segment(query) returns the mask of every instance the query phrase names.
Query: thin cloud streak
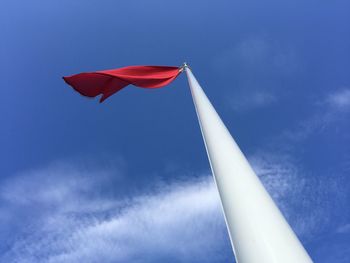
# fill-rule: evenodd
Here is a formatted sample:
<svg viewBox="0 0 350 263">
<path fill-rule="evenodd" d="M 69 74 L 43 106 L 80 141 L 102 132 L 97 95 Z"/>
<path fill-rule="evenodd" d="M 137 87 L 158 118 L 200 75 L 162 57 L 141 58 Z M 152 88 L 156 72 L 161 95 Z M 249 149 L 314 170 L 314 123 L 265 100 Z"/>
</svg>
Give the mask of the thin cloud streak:
<svg viewBox="0 0 350 263">
<path fill-rule="evenodd" d="M 332 200 L 325 200 L 320 194 L 330 193 L 334 194 L 339 190 L 339 186 L 335 184 L 331 186 L 325 177 L 319 183 L 309 177 L 307 172 L 300 167 L 294 162 L 292 157 L 287 155 L 278 155 L 267 152 L 261 151 L 251 156 L 250 161 L 255 171 L 259 176 L 265 187 L 271 195 L 298 236 L 306 241 L 312 240 L 316 234 L 321 232 L 326 229 L 331 218 Z M 333 196 L 334 199 L 339 197 Z"/>
<path fill-rule="evenodd" d="M 225 103 L 233 110 L 237 112 L 245 112 L 269 106 L 279 100 L 283 95 L 280 90 L 284 88 L 280 79 L 288 79 L 300 72 L 301 62 L 294 48 L 290 44 L 274 40 L 265 35 L 257 35 L 242 39 L 216 56 L 213 60 L 213 65 L 219 76 L 224 73 L 226 81 L 229 72 L 232 77 L 232 83 L 234 83 L 230 94 L 226 94 Z"/>
<path fill-rule="evenodd" d="M 252 91 L 250 92 L 251 93 L 238 95 L 238 94 L 229 97 L 229 102 L 230 106 L 234 111 L 239 112 L 246 112 L 252 110 L 253 110 L 267 106 L 277 101 L 277 100 L 276 96 L 269 92 L 259 91 Z"/>
<path fill-rule="evenodd" d="M 327 103 L 333 108 L 337 110 L 345 111 L 350 109 L 350 89 L 341 89 L 329 94 L 327 98 Z"/>
<path fill-rule="evenodd" d="M 307 139 L 312 135 L 314 136 L 318 134 L 323 132 L 329 128 L 333 128 L 335 123 L 341 124 L 343 123 L 347 123 L 348 115 L 350 108 L 350 89 L 338 89 L 338 90 L 330 92 L 322 97 L 320 100 L 316 101 L 313 113 L 306 117 L 304 117 L 297 123 L 296 127 L 283 132 L 280 139 L 283 140 L 289 140 L 293 143 L 288 144 L 292 146 L 294 142 L 298 142 L 303 141 Z"/>
<path fill-rule="evenodd" d="M 85 193 L 93 193 L 96 185 L 101 184 L 101 173 L 95 172 L 88 176 L 82 175 L 79 169 L 64 173 L 60 167 L 31 172 L 29 176 L 23 175 L 6 183 L 1 192 L 1 214 L 10 214 L 8 225 L 13 220 L 21 217 L 22 224 L 15 224 L 17 236 L 6 245 L 11 248 L 0 257 L 1 262 L 140 262 L 153 262 L 157 259 L 166 258 L 176 261 L 189 261 L 194 258 L 199 262 L 210 262 L 215 258 L 219 260 L 225 260 L 225 253 L 217 253 L 221 251 L 229 251 L 229 243 L 217 193 L 211 177 L 206 176 L 196 180 L 175 183 L 158 189 L 154 189 L 152 193 L 141 193 L 137 196 L 121 199 L 108 198 L 104 196 L 97 196 L 89 199 Z M 31 210 L 36 207 L 27 218 L 22 218 L 21 210 Z M 26 198 L 20 196 L 27 191 L 31 191 L 34 196 Z M 50 180 L 44 178 L 49 176 Z"/>
<path fill-rule="evenodd" d="M 165 184 L 160 184 L 148 192 L 140 192 L 136 195 L 122 198 L 111 195 L 96 194 L 96 186 L 105 189 L 120 171 L 108 171 L 95 169 L 90 172 L 79 167 L 55 165 L 43 169 L 25 173 L 11 179 L 1 187 L 0 198 L 0 218 L 4 221 L 0 227 L 4 240 L 1 250 L 0 262 L 35 263 L 48 262 L 52 263 L 71 262 L 151 262 L 157 260 L 166 260 L 170 262 L 225 262 L 232 259 L 232 254 L 217 192 L 211 176 L 203 176 L 193 179 Z M 255 170 L 299 236 L 305 241 L 309 241 L 327 225 L 331 216 L 330 211 L 336 201 L 329 197 L 340 189 L 335 183 L 332 187 L 329 181 L 318 182 L 308 179 L 303 170 L 288 156 L 278 156 L 263 152 L 259 152 L 249 158 Z M 31 196 L 23 197 L 25 192 L 31 192 Z M 2 228 L 6 227 L 12 230 L 7 232 Z M 327 192 L 327 201 L 322 197 Z"/>
</svg>

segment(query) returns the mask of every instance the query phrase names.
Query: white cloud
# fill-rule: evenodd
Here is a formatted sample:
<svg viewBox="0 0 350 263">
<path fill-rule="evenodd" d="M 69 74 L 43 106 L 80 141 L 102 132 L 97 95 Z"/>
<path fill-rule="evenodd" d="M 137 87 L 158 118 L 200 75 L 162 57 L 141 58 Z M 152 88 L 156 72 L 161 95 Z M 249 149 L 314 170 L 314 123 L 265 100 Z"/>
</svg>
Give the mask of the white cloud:
<svg viewBox="0 0 350 263">
<path fill-rule="evenodd" d="M 235 111 L 239 112 L 243 112 L 261 108 L 270 104 L 274 103 L 277 99 L 272 93 L 264 91 L 252 91 L 246 94 L 236 94 L 232 96 L 228 97 L 229 103 L 231 108 Z"/>
<path fill-rule="evenodd" d="M 231 47 L 217 55 L 213 64 L 219 68 L 223 67 L 236 70 L 236 74 L 248 72 L 252 74 L 258 74 L 259 77 L 261 73 L 266 74 L 271 74 L 280 75 L 278 74 L 288 75 L 296 71 L 299 63 L 296 53 L 287 43 L 283 43 L 271 39 L 265 35 L 258 35 L 243 39 L 236 43 Z"/>
<path fill-rule="evenodd" d="M 3 222 L 0 227 L 2 243 L 0 262 L 32 263 L 51 262 L 49 263 L 71 262 L 153 262 L 157 260 L 183 262 L 222 262 L 233 259 L 216 189 L 210 176 L 203 176 L 192 180 L 161 184 L 147 192 L 142 191 L 131 197 L 108 195 L 103 194 L 119 172 L 115 170 L 107 171 L 96 169 L 83 169 L 62 163 L 43 169 L 29 172 L 10 179 L 0 188 L 0 218 Z M 335 194 L 339 189 L 337 185 L 325 180 L 318 182 L 311 179 L 287 156 L 279 156 L 261 152 L 250 158 L 252 165 L 261 178 L 266 187 L 287 217 L 291 225 L 304 240 L 312 238 L 315 233 L 326 226 L 330 218 L 329 211 L 335 200 L 331 198 L 329 193 Z M 118 183 L 111 187 L 118 191 Z M 321 198 L 327 193 L 327 201 Z"/>
<path fill-rule="evenodd" d="M 338 90 L 328 95 L 327 100 L 328 104 L 334 109 L 341 110 L 349 110 L 350 108 L 350 89 L 341 89 L 343 90 Z"/>
<path fill-rule="evenodd" d="M 349 194 L 346 188 L 348 185 L 345 178 L 338 176 L 335 181 L 335 175 L 314 175 L 308 172 L 289 155 L 283 154 L 271 153 L 262 151 L 251 156 L 250 161 L 254 169 L 261 179 L 266 188 L 278 205 L 296 233 L 305 241 L 310 241 L 322 233 L 334 233 L 338 231 L 334 225 L 335 220 L 340 224 L 339 213 L 346 213 L 345 209 L 350 211 L 347 205 Z"/>
<path fill-rule="evenodd" d="M 337 232 L 340 233 L 349 233 L 350 231 L 350 223 L 346 223 L 348 224 L 342 225 L 339 227 L 338 226 Z"/>
<path fill-rule="evenodd" d="M 348 124 L 348 115 L 350 108 L 350 89 L 344 89 L 330 92 L 314 103 L 315 107 L 305 116 L 304 115 L 294 128 L 290 128 L 281 134 L 282 140 L 301 141 L 308 139 L 311 135 L 315 136 L 326 131 L 332 130 L 338 132 L 345 128 L 347 129 L 346 125 Z M 341 126 L 345 124 L 345 127 Z M 294 143 L 290 143 L 291 146 Z"/>
<path fill-rule="evenodd" d="M 264 35 L 257 35 L 259 36 L 248 37 L 239 41 L 217 55 L 212 62 L 216 70 L 218 79 L 223 74 L 226 81 L 221 85 L 226 85 L 228 77 L 232 77 L 232 86 L 230 91 L 225 97 L 226 104 L 232 109 L 239 112 L 243 112 L 258 109 L 269 105 L 277 101 L 284 96 L 281 92 L 281 83 L 280 78 L 288 78 L 298 72 L 301 64 L 294 49 L 287 43 L 283 43 L 272 39 Z M 225 68 L 224 72 L 221 70 Z"/>
<path fill-rule="evenodd" d="M 303 170 L 294 163 L 289 156 L 283 155 L 277 155 L 265 152 L 261 152 L 254 155 L 249 159 L 254 169 L 261 179 L 266 188 L 271 195 L 298 236 L 306 240 L 312 238 L 313 234 L 318 231 L 328 223 L 329 219 L 328 211 L 323 211 L 322 208 L 315 208 L 315 202 L 317 191 L 322 191 L 323 187 L 318 184 L 313 186 L 316 192 L 305 192 L 314 183 Z M 305 199 L 310 197 L 310 200 Z M 314 206 L 312 210 L 309 209 Z"/>
<path fill-rule="evenodd" d="M 214 258 L 220 260 L 226 255 L 218 252 L 228 248 L 229 244 L 216 190 L 211 178 L 207 176 L 196 180 L 165 185 L 149 194 L 143 193 L 131 198 L 117 199 L 94 195 L 95 186 L 101 184 L 104 172 L 95 171 L 89 175 L 83 175 L 81 171 L 54 166 L 38 171 L 33 171 L 10 180 L 1 188 L 1 212 L 12 212 L 7 224 L 12 224 L 12 220 L 20 220 L 21 224 L 16 225 L 16 237 L 11 239 L 11 233 L 8 233 L 10 249 L 0 257 L 1 262 L 122 262 L 153 262 L 157 259 L 172 258 L 176 261 L 190 261 L 194 258 L 201 262 L 211 262 Z M 88 197 L 92 194 L 94 198 Z"/>
<path fill-rule="evenodd" d="M 350 248 L 348 242 L 339 242 L 339 240 L 335 237 L 320 237 L 321 240 L 326 239 L 323 244 L 318 244 L 317 248 L 315 250 L 315 259 L 314 257 L 315 262 L 326 262 L 347 263 L 349 262 L 350 254 Z"/>
</svg>

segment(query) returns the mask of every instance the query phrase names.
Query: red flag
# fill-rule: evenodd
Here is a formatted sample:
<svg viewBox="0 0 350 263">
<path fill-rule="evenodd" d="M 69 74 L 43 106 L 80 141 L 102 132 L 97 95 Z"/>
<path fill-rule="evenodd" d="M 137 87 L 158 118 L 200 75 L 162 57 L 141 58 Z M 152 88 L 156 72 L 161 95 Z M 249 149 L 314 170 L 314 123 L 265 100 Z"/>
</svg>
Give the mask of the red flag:
<svg viewBox="0 0 350 263">
<path fill-rule="evenodd" d="M 160 88 L 172 82 L 181 72 L 181 68 L 166 66 L 130 66 L 117 69 L 83 73 L 78 74 L 66 77 L 63 77 L 64 81 L 81 94 L 88 97 L 95 97 L 102 94 L 100 101 L 101 103 L 110 96 L 130 84 L 144 88 Z"/>
</svg>

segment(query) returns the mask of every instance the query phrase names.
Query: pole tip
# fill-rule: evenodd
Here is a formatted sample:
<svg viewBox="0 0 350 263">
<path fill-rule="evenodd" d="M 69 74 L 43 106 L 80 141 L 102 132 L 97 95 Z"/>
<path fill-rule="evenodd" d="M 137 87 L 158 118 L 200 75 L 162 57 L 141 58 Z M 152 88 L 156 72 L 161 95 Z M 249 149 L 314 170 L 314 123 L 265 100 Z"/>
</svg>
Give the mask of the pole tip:
<svg viewBox="0 0 350 263">
<path fill-rule="evenodd" d="M 182 64 L 183 65 L 179 67 L 179 71 L 181 72 L 185 70 L 185 68 L 189 68 L 188 64 L 185 62 Z"/>
</svg>

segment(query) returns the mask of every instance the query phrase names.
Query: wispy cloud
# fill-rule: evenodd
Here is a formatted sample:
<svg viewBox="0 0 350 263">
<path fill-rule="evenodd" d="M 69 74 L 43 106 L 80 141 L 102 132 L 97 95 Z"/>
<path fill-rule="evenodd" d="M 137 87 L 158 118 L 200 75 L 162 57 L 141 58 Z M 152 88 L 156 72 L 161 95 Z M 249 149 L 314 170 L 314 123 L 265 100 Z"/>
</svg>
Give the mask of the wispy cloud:
<svg viewBox="0 0 350 263">
<path fill-rule="evenodd" d="M 277 100 L 276 96 L 271 93 L 262 91 L 251 91 L 250 94 L 246 94 L 240 95 L 237 94 L 229 97 L 228 102 L 231 108 L 235 111 L 240 112 L 244 112 L 256 109 L 261 108 L 268 105 L 273 103 Z"/>
<path fill-rule="evenodd" d="M 347 224 L 339 226 L 337 230 L 338 233 L 349 233 L 350 231 L 350 223 L 347 223 Z"/>
<path fill-rule="evenodd" d="M 233 77 L 234 89 L 232 89 L 230 94 L 226 94 L 225 99 L 229 105 L 234 111 L 243 112 L 261 108 L 269 105 L 279 100 L 282 95 L 281 91 L 281 83 L 277 80 L 290 77 L 298 71 L 300 64 L 297 54 L 287 43 L 281 43 L 264 35 L 258 35 L 243 39 L 218 54 L 213 61 L 214 67 L 217 71 L 219 77 L 224 67 L 226 80 L 228 71 Z"/>
<path fill-rule="evenodd" d="M 217 251 L 229 250 L 229 244 L 216 190 L 211 178 L 207 176 L 184 182 L 178 182 L 155 189 L 150 193 L 142 193 L 128 198 L 118 199 L 94 194 L 96 186 L 103 184 L 103 175 L 112 178 L 107 173 L 95 171 L 86 176 L 78 169 L 67 169 L 55 166 L 26 174 L 10 180 L 1 189 L 1 214 L 9 214 L 7 225 L 13 225 L 12 233 L 7 233 L 7 243 L 5 247 L 10 247 L 0 258 L 0 262 L 152 262 L 162 258 L 175 261 L 190 261 L 194 258 L 199 262 L 210 262 L 214 259 L 225 259 L 225 254 Z M 17 225 L 13 220 L 22 222 Z"/>
<path fill-rule="evenodd" d="M 262 74 L 287 74 L 294 73 L 297 69 L 299 65 L 299 60 L 296 53 L 293 48 L 284 43 L 272 39 L 265 35 L 256 35 L 258 36 L 253 36 L 242 39 L 231 47 L 217 55 L 214 61 L 214 65 L 216 65 L 220 68 L 224 66 L 236 71 L 236 74 L 243 73 L 258 74 L 257 78 Z"/>
<path fill-rule="evenodd" d="M 173 183 L 156 183 L 154 188 L 122 197 L 104 193 L 109 188 L 115 177 L 120 177 L 118 169 L 107 170 L 85 168 L 68 164 L 51 165 L 46 168 L 23 173 L 8 180 L 0 189 L 0 212 L 2 240 L 0 262 L 35 263 L 46 262 L 55 263 L 66 262 L 152 262 L 159 260 L 174 262 L 221 262 L 232 260 L 232 254 L 220 206 L 218 195 L 211 176 L 206 175 L 182 181 L 173 181 Z M 312 240 L 314 233 L 327 226 L 331 207 L 337 200 L 331 198 L 329 193 L 333 194 L 339 190 L 338 186 L 330 181 L 317 182 L 307 177 L 302 169 L 288 156 L 274 155 L 264 152 L 259 152 L 249 158 L 255 170 L 298 234 L 305 240 Z M 112 186 L 118 192 L 118 183 Z"/>
<path fill-rule="evenodd" d="M 326 177 L 315 178 L 301 166 L 289 155 L 261 151 L 251 156 L 250 161 L 254 169 L 261 179 L 267 190 L 272 196 L 295 231 L 303 240 L 308 241 L 312 240 L 315 236 L 325 231 L 329 230 L 329 224 L 334 212 L 335 207 L 334 203 L 345 205 L 345 197 L 341 185 L 330 178 Z"/>
<path fill-rule="evenodd" d="M 329 94 L 326 100 L 329 105 L 334 109 L 343 111 L 348 110 L 350 110 L 350 89 L 344 89 L 346 88 L 342 89 L 341 89 Z"/>
<path fill-rule="evenodd" d="M 294 128 L 290 128 L 282 134 L 283 139 L 288 139 L 292 141 L 301 141 L 307 139 L 311 135 L 319 134 L 328 129 L 338 127 L 335 124 L 347 123 L 348 117 L 350 110 L 350 89 L 337 89 L 339 90 L 332 91 L 320 98 L 315 99 L 313 103 L 310 103 L 314 106 L 310 112 L 299 121 Z"/>
</svg>

